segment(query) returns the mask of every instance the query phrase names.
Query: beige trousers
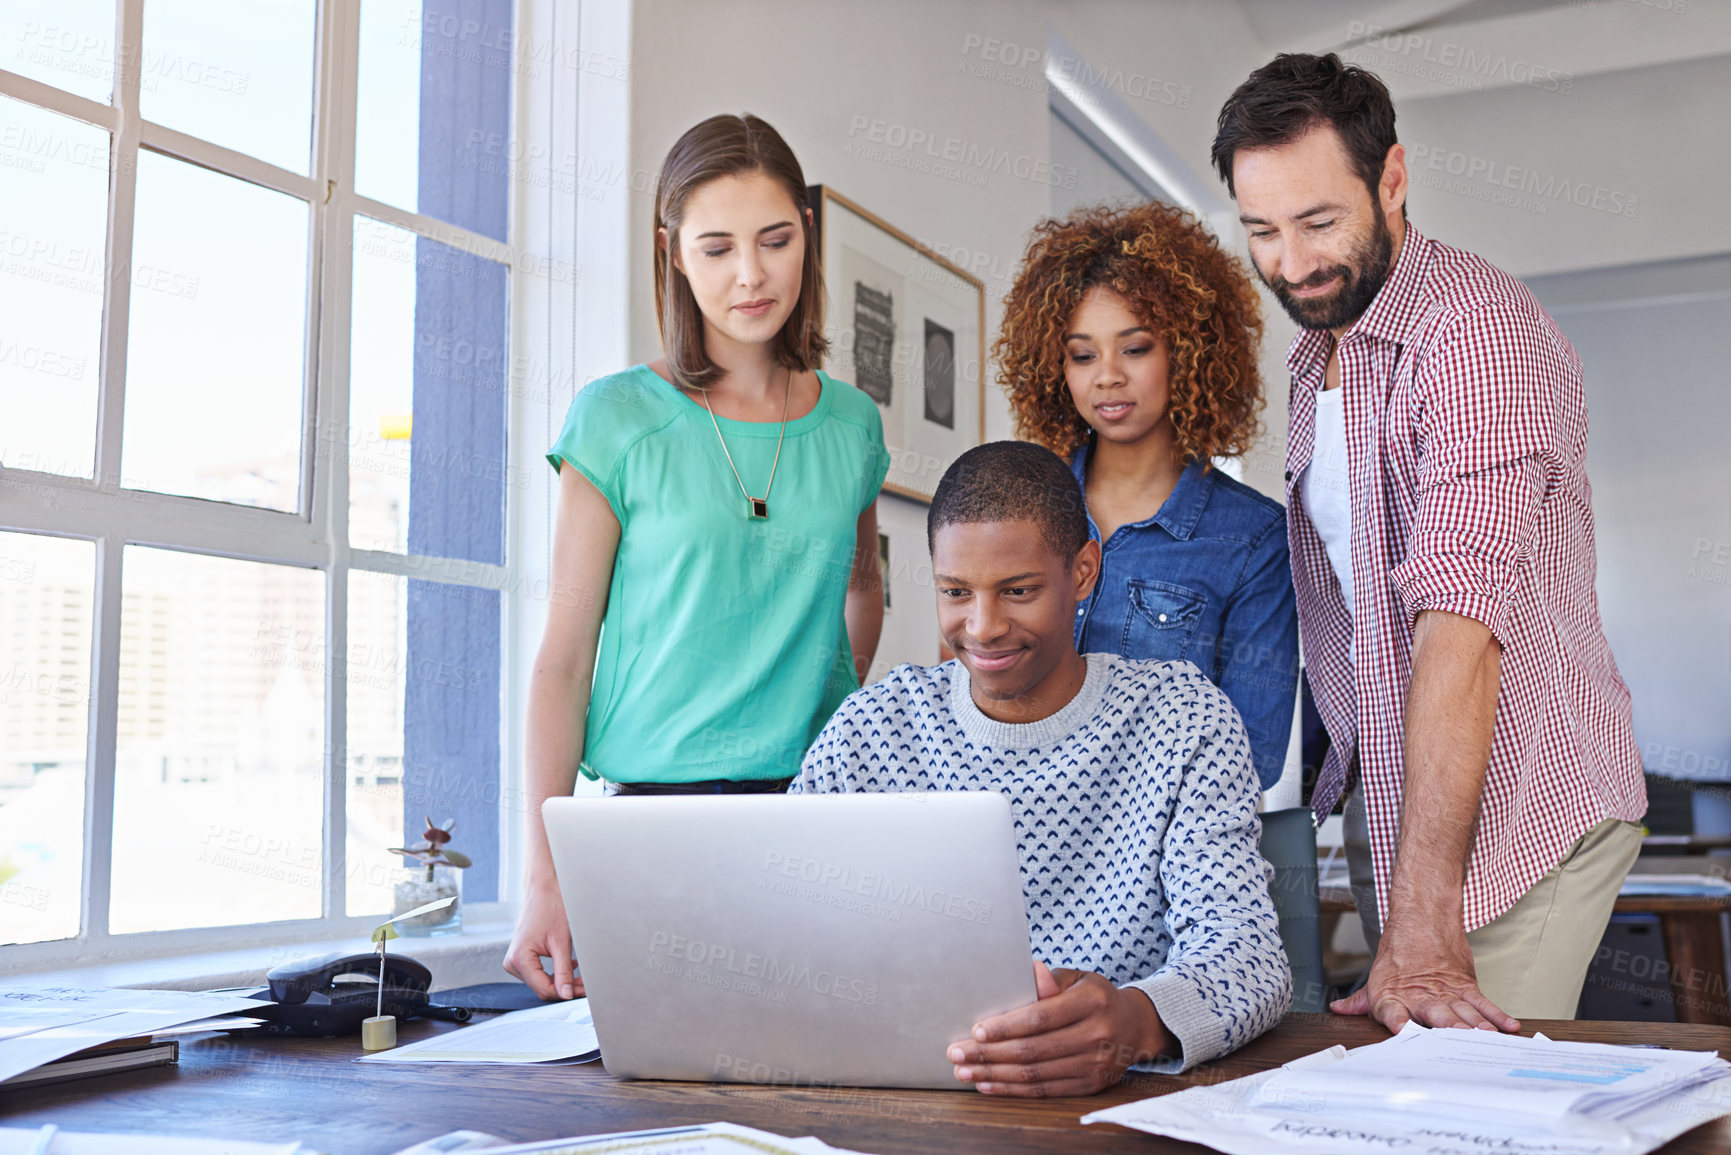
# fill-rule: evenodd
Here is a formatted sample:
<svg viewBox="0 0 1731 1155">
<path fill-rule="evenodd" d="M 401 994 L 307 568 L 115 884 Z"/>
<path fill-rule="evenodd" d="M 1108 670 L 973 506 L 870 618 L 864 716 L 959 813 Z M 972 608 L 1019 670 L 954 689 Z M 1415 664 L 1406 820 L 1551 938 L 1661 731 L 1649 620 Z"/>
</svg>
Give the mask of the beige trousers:
<svg viewBox="0 0 1731 1155">
<path fill-rule="evenodd" d="M 1601 941 L 1621 885 L 1641 848 L 1640 826 L 1620 819 L 1605 819 L 1582 836 L 1556 866 L 1534 884 L 1507 912 L 1467 935 L 1479 988 L 1495 1005 L 1518 1019 L 1573 1019 L 1587 971 Z M 1380 934 L 1362 792 L 1356 789 L 1346 799 L 1343 836 L 1354 896 L 1373 954 Z"/>
</svg>

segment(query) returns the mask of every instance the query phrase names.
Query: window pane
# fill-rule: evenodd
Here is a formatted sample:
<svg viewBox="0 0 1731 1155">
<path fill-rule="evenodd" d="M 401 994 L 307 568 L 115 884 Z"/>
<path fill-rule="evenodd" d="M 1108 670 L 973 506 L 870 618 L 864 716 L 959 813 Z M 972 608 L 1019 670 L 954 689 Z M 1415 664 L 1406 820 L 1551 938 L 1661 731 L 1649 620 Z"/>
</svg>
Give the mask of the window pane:
<svg viewBox="0 0 1731 1155">
<path fill-rule="evenodd" d="M 351 570 L 349 582 L 349 651 L 346 664 L 348 736 L 347 914 L 361 916 L 390 910 L 395 883 L 407 877 L 403 859 L 384 850 L 418 840 L 428 817 L 439 823 L 455 820 L 453 848 L 474 859 L 464 878 L 464 901 L 494 901 L 498 894 L 501 807 L 499 741 L 501 679 L 500 596 L 497 591 Z"/>
<path fill-rule="evenodd" d="M 498 900 L 500 826 L 504 799 L 500 792 L 501 596 L 499 591 L 416 579 L 407 581 L 403 821 L 417 836 L 427 816 L 440 823 L 455 819 L 453 847 L 474 859 L 464 873 L 464 902 L 488 902 Z"/>
<path fill-rule="evenodd" d="M 349 576 L 347 688 L 347 915 L 390 913 L 395 882 L 405 875 L 403 858 L 386 852 L 389 847 L 406 845 L 402 793 L 403 753 L 403 714 L 406 662 L 406 578 L 353 570 Z"/>
<path fill-rule="evenodd" d="M 139 155 L 133 278 L 161 279 L 166 289 L 132 293 L 124 422 L 122 483 L 127 486 L 291 511 L 298 509 L 302 431 L 308 206 L 300 200 L 147 151 Z"/>
<path fill-rule="evenodd" d="M 355 218 L 351 328 L 350 404 L 347 447 L 350 487 L 350 545 L 357 548 L 403 552 L 407 547 L 415 308 L 415 234 L 362 217 Z"/>
<path fill-rule="evenodd" d="M 82 837 L 92 629 L 94 546 L 88 542 L 0 531 L 0 777 L 0 943 L 34 942 L 69 937 L 78 934 L 82 875 Z"/>
<path fill-rule="evenodd" d="M 0 284 L 0 466 L 84 477 L 92 476 L 100 358 L 101 321 L 104 285 L 110 137 L 97 128 L 0 96 Z"/>
<path fill-rule="evenodd" d="M 322 752 L 324 743 L 324 578 L 318 571 L 130 546 L 125 550 L 110 926 L 117 933 L 316 917 L 321 911 Z"/>
<path fill-rule="evenodd" d="M 351 546 L 502 564 L 506 481 L 506 267 L 364 217 L 355 220 L 349 428 L 326 431 L 321 449 L 340 436 L 350 473 L 350 540 Z"/>
<path fill-rule="evenodd" d="M 144 7 L 140 111 L 145 119 L 248 154 L 299 174 L 309 172 L 316 5 L 308 0 L 149 0 Z"/>
<path fill-rule="evenodd" d="M 514 45 L 511 0 L 472 0 L 459 8 L 425 5 L 419 0 L 362 0 L 356 140 L 356 189 L 361 195 L 444 220 L 504 241 L 511 165 L 509 106 Z"/>
<path fill-rule="evenodd" d="M 109 102 L 112 96 L 113 48 L 117 22 L 114 0 L 6 0 L 0 7 L 0 67 L 93 100 Z"/>
</svg>

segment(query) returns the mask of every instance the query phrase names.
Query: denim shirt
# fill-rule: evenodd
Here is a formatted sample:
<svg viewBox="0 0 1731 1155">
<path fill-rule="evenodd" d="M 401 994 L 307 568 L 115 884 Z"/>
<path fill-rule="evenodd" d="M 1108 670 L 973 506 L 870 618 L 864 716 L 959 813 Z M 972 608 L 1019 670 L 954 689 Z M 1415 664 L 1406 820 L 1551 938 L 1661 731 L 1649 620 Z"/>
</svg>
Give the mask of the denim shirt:
<svg viewBox="0 0 1731 1155">
<path fill-rule="evenodd" d="M 1190 661 L 1227 694 L 1244 722 L 1259 780 L 1265 790 L 1280 778 L 1284 766 L 1296 693 L 1298 642 L 1295 594 L 1290 569 L 1285 514 L 1282 505 L 1217 470 L 1192 460 L 1155 516 L 1119 527 L 1102 546 L 1102 572 L 1092 595 L 1078 607 L 1074 637 L 1079 652 L 1111 652 L 1133 658 Z M 1091 440 L 1077 449 L 1071 466 L 1083 488 Z M 1101 540 L 1090 512 L 1090 537 Z"/>
</svg>

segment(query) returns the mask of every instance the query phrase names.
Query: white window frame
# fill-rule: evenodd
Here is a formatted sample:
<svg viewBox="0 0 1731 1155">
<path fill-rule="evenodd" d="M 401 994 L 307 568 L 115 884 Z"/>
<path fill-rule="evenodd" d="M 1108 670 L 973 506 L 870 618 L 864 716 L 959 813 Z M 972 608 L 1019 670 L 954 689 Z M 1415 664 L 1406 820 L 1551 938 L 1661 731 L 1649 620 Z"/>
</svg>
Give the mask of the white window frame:
<svg viewBox="0 0 1731 1155">
<path fill-rule="evenodd" d="M 508 344 L 534 352 L 546 402 L 514 380 L 508 390 L 507 455 L 528 461 L 540 457 L 581 378 L 576 350 L 587 335 L 605 357 L 623 346 L 623 305 L 580 326 L 584 276 L 550 277 L 548 269 L 575 269 L 578 231 L 622 226 L 625 196 L 581 219 L 575 179 L 511 182 L 507 243 L 358 195 L 353 190 L 359 27 L 359 0 L 319 0 L 317 16 L 312 173 L 306 177 L 139 117 L 140 73 L 118 53 L 112 106 L 0 69 L 0 94 L 104 129 L 112 135 L 106 268 L 129 267 L 132 250 L 138 150 L 146 148 L 304 200 L 311 206 L 301 481 L 298 510 L 291 513 L 123 488 L 119 484 L 131 278 L 105 278 L 94 479 L 7 468 L 0 489 L 0 528 L 95 542 L 95 597 L 87 751 L 80 933 L 73 938 L 0 947 L 0 972 L 19 972 L 362 935 L 378 918 L 345 916 L 347 772 L 344 662 L 326 662 L 321 917 L 111 936 L 109 922 L 121 619 L 121 555 L 128 543 L 315 569 L 326 578 L 326 653 L 347 654 L 347 575 L 355 569 L 497 590 L 502 596 L 500 902 L 467 905 L 466 920 L 487 922 L 513 916 L 521 861 L 521 765 L 521 719 L 529 665 L 545 612 L 526 591 L 546 573 L 554 488 L 550 476 L 507 495 L 505 566 L 349 548 L 348 475 L 340 460 L 318 458 L 317 432 L 347 425 L 353 218 L 372 218 L 507 266 L 510 286 Z M 571 7 L 556 0 L 517 0 L 517 42 L 549 49 L 549 66 L 513 70 L 511 138 L 556 157 L 583 133 L 600 138 L 608 154 L 624 153 L 625 94 L 605 90 L 587 117 L 578 117 L 578 92 L 598 79 L 560 62 L 581 60 L 583 28 L 628 60 L 629 2 Z M 143 0 L 119 0 L 116 45 L 141 44 Z M 599 266 L 623 265 L 609 244 Z"/>
</svg>

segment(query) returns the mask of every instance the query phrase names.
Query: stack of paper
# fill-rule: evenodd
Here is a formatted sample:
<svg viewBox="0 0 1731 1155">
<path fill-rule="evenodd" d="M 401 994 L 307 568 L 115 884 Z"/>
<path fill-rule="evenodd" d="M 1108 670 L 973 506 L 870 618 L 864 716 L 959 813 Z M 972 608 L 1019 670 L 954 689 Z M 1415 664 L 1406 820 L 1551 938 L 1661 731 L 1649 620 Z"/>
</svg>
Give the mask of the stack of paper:
<svg viewBox="0 0 1731 1155">
<path fill-rule="evenodd" d="M 1213 1147 L 1230 1155 L 1258 1155 L 1270 1149 L 1350 1153 L 1411 1149 L 1415 1141 L 1430 1155 L 1489 1151 L 1554 1155 L 1630 1155 L 1651 1150 L 1700 1124 L 1731 1113 L 1731 1065 L 1716 1054 L 1557 1041 L 1464 1030 L 1430 1030 L 1410 1024 L 1397 1037 L 1349 1053 L 1339 1046 L 1247 1078 L 1112 1108 L 1083 1117 L 1083 1123 L 1110 1122 Z"/>
<path fill-rule="evenodd" d="M 1698 874 L 1638 874 L 1630 873 L 1621 885 L 1619 894 L 1635 896 L 1722 896 L 1731 894 L 1731 881 L 1714 875 Z"/>
<path fill-rule="evenodd" d="M 0 1081 L 90 1047 L 120 1039 L 147 1036 L 212 1016 L 271 1005 L 264 1001 L 220 993 L 96 988 L 18 986 L 0 988 Z"/>
<path fill-rule="evenodd" d="M 306 1150 L 299 1142 L 269 1143 L 144 1134 L 93 1133 L 58 1131 L 44 1134 L 48 1129 L 0 1128 L 0 1155 L 36 1155 L 39 1151 L 52 1155 L 293 1155 Z"/>
<path fill-rule="evenodd" d="M 488 1145 L 487 1136 L 464 1132 L 429 1141 L 398 1153 L 398 1155 L 427 1155 L 460 1152 L 464 1155 L 585 1155 L 589 1153 L 652 1150 L 661 1155 L 860 1155 L 864 1153 L 829 1146 L 815 1137 L 789 1138 L 773 1133 L 719 1121 L 708 1125 L 617 1133 L 506 1145 Z"/>
</svg>

